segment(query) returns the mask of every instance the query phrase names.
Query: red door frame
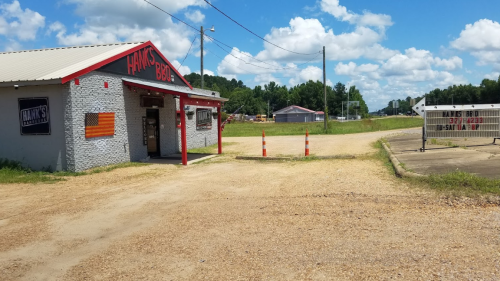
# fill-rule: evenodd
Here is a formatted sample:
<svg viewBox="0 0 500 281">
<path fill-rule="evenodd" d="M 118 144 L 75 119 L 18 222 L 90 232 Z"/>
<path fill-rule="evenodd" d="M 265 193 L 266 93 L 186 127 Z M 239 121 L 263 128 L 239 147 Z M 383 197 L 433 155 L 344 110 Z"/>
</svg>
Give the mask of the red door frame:
<svg viewBox="0 0 500 281">
<path fill-rule="evenodd" d="M 186 117 L 184 109 L 185 105 L 202 106 L 213 107 L 217 107 L 218 119 L 217 127 L 218 131 L 218 154 L 222 154 L 221 115 L 221 110 L 222 102 L 220 101 L 191 98 L 187 95 L 189 94 L 153 87 L 126 81 L 123 81 L 124 85 L 155 91 L 171 95 L 175 95 L 180 97 L 179 101 L 180 105 L 181 129 L 181 143 L 182 165 L 187 165 L 187 148 L 186 125 Z"/>
</svg>

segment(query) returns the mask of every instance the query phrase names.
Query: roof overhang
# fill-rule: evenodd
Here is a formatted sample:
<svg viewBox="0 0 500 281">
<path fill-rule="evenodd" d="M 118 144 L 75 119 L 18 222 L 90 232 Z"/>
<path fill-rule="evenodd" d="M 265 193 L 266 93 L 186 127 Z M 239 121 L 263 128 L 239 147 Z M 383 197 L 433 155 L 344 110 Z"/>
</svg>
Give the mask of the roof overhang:
<svg viewBox="0 0 500 281">
<path fill-rule="evenodd" d="M 230 99 L 217 97 L 213 95 L 208 95 L 196 92 L 196 88 L 191 89 L 187 87 L 184 87 L 155 82 L 145 81 L 136 79 L 126 78 L 121 78 L 125 85 L 130 86 L 146 89 L 172 95 L 176 95 L 196 99 L 209 100 L 214 101 L 225 102 Z"/>
<path fill-rule="evenodd" d="M 0 88 L 3 87 L 13 87 L 17 85 L 18 87 L 29 86 L 48 85 L 61 84 L 61 79 L 51 79 L 49 80 L 41 80 L 23 81 L 19 81 L 1 82 L 0 84 Z"/>
</svg>

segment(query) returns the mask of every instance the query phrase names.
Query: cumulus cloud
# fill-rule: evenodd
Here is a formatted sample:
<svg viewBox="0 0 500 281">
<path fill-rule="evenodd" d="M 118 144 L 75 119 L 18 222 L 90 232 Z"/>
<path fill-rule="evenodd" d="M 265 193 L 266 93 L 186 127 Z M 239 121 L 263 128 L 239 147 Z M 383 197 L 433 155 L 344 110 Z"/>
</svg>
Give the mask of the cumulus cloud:
<svg viewBox="0 0 500 281">
<path fill-rule="evenodd" d="M 388 26 L 394 25 L 389 15 L 381 14 L 374 14 L 368 11 L 364 11 L 362 15 L 358 14 L 348 11 L 346 7 L 340 5 L 339 0 L 322 0 L 320 4 L 322 11 L 326 12 L 332 15 L 339 20 L 344 21 L 361 26 L 374 26 L 383 29 Z"/>
<path fill-rule="evenodd" d="M 178 60 L 173 60 L 175 61 L 171 61 L 172 65 L 178 70 L 181 75 L 184 75 L 192 73 L 192 72 L 189 67 L 184 65 L 182 67 Z"/>
<path fill-rule="evenodd" d="M 205 17 L 206 16 L 199 11 L 200 10 L 196 10 L 192 12 L 189 12 L 185 13 L 186 18 L 187 18 L 191 21 L 195 23 L 200 23 L 204 21 Z"/>
<path fill-rule="evenodd" d="M 310 80 L 315 81 L 323 81 L 323 70 L 320 68 L 313 66 L 309 66 L 304 69 L 300 70 L 295 76 L 289 80 L 289 85 L 291 86 L 295 86 L 299 84 L 304 83 Z M 333 84 L 331 80 L 327 79 L 326 84 L 329 86 L 333 86 Z"/>
<path fill-rule="evenodd" d="M 221 75 L 251 74 L 267 74 L 276 72 L 278 70 L 284 70 L 285 67 L 281 66 L 279 63 L 272 61 L 268 61 L 264 63 L 254 59 L 250 53 L 241 51 L 236 47 L 232 49 L 230 54 L 226 55 L 224 59 L 220 62 L 217 68 L 217 72 Z"/>
<path fill-rule="evenodd" d="M 276 78 L 271 74 L 261 74 L 255 76 L 254 80 L 258 85 L 263 86 L 270 83 L 272 81 L 276 82 L 276 84 L 281 84 L 281 83 L 280 79 Z"/>
<path fill-rule="evenodd" d="M 450 43 L 451 47 L 463 51 L 469 52 L 478 59 L 478 65 L 485 65 L 492 64 L 496 69 L 500 70 L 500 25 L 498 22 L 487 19 L 482 19 L 472 24 L 467 24 L 464 30 L 461 30 L 460 37 Z"/>
<path fill-rule="evenodd" d="M 313 54 L 309 56 L 297 55 L 276 47 L 268 43 L 264 43 L 265 49 L 259 53 L 256 57 L 263 60 L 298 61 L 321 60 L 322 47 L 326 45 L 326 58 L 329 60 L 345 60 L 356 59 L 364 56 L 370 59 L 384 60 L 399 52 L 383 48 L 378 42 L 384 39 L 384 35 L 370 28 L 362 26 L 356 27 L 354 31 L 349 33 L 334 34 L 332 29 L 326 30 L 318 19 L 306 19 L 297 17 L 290 20 L 289 27 L 276 28 L 272 28 L 271 32 L 265 36 L 265 39 L 285 49 L 304 54 Z"/>
<path fill-rule="evenodd" d="M 43 28 L 45 25 L 45 17 L 29 9 L 22 9 L 19 1 L 15 0 L 10 4 L 0 4 L 0 35 L 3 35 L 7 37 L 15 37 L 22 41 L 34 40 L 39 29 Z"/>
<path fill-rule="evenodd" d="M 172 60 L 184 56 L 191 45 L 191 39 L 188 37 L 193 35 L 193 31 L 182 24 L 173 23 L 171 17 L 165 17 L 163 13 L 142 0 L 122 0 L 118 6 L 114 1 L 92 0 L 65 0 L 65 3 L 76 5 L 76 14 L 84 18 L 85 24 L 76 27 L 76 31 L 68 31 L 67 27 L 58 22 L 52 24 L 49 28 L 50 33 L 56 33 L 59 44 L 68 46 L 73 45 L 103 44 L 107 43 L 147 41 L 151 40 L 163 53 L 168 54 L 168 59 Z M 168 12 L 173 13 L 192 7 L 203 7 L 207 4 L 202 0 L 187 0 L 183 1 L 165 0 L 159 0 L 154 4 L 165 8 Z M 195 20 L 201 17 L 196 11 L 192 12 L 188 10 L 187 14 L 192 15 Z"/>
</svg>

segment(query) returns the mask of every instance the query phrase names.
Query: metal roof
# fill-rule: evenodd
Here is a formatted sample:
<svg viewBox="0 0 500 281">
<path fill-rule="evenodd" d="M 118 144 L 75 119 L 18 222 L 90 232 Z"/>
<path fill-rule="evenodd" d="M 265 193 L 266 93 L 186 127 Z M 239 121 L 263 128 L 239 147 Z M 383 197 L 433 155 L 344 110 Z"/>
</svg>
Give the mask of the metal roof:
<svg viewBox="0 0 500 281">
<path fill-rule="evenodd" d="M 315 113 L 315 111 L 298 106 L 294 105 L 292 105 L 287 107 L 286 107 L 277 111 L 273 112 L 273 114 L 295 114 L 311 113 Z"/>
<path fill-rule="evenodd" d="M 166 84 L 157 82 L 153 82 L 135 79 L 129 78 L 122 78 L 122 81 L 145 86 L 162 90 L 165 90 L 174 92 L 187 94 L 191 98 L 205 99 L 208 100 L 220 101 L 224 102 L 229 100 L 228 99 L 215 96 L 207 93 L 218 93 L 218 92 L 199 89 L 195 88 L 191 89 L 188 87 L 179 86 L 171 84 Z"/>
<path fill-rule="evenodd" d="M 127 43 L 100 45 L 81 46 L 22 51 L 0 53 L 0 83 L 11 82 L 36 81 L 57 80 L 63 78 L 101 62 L 114 56 L 127 51 L 144 43 L 142 42 Z"/>
</svg>

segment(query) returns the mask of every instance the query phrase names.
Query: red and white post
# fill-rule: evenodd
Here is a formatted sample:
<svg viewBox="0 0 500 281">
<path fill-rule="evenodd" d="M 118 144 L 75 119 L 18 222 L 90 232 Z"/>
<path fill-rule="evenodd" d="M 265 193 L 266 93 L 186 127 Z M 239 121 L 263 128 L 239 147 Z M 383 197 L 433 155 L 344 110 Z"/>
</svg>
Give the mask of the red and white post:
<svg viewBox="0 0 500 281">
<path fill-rule="evenodd" d="M 263 157 L 267 157 L 266 147 L 265 134 L 264 130 L 263 129 L 262 136 L 262 149 Z"/>
<path fill-rule="evenodd" d="M 309 156 L 309 136 L 307 128 L 306 130 L 305 145 L 305 156 Z"/>
</svg>

